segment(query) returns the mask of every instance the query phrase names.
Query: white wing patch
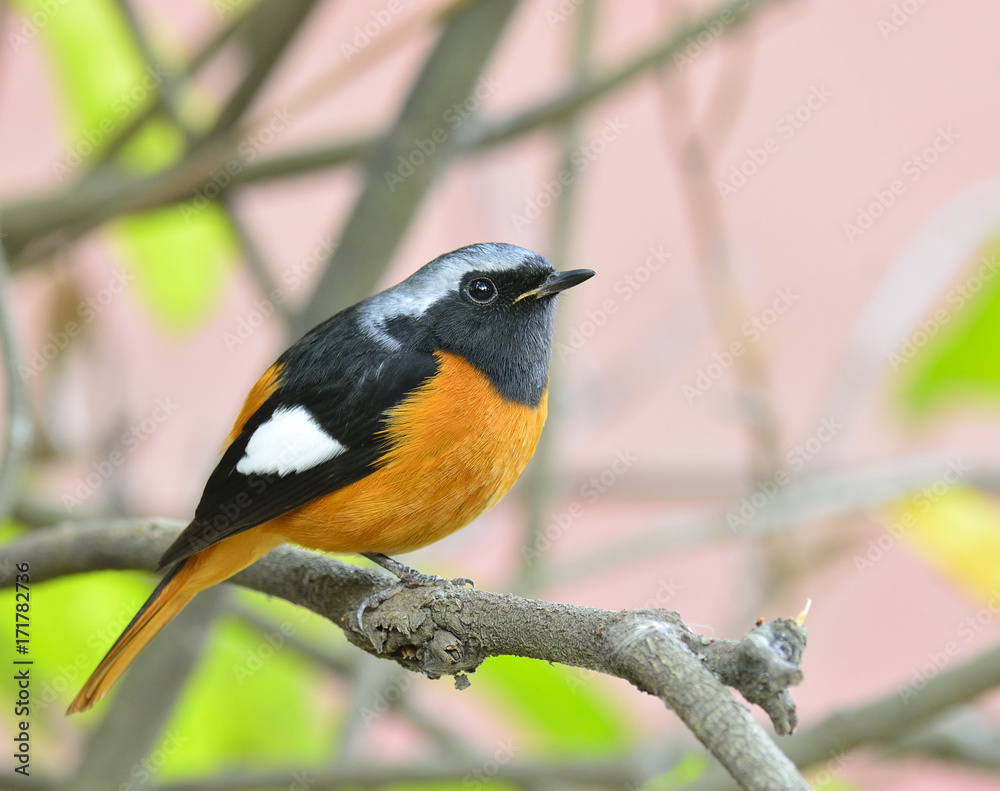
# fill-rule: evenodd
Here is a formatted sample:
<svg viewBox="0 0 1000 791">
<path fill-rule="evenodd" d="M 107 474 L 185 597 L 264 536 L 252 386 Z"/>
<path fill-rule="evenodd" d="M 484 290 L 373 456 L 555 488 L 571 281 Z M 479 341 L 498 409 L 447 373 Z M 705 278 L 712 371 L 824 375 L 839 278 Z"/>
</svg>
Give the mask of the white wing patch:
<svg viewBox="0 0 1000 791">
<path fill-rule="evenodd" d="M 275 410 L 270 419 L 258 427 L 248 441 L 244 454 L 236 465 L 236 470 L 242 474 L 276 474 L 282 476 L 295 472 L 303 472 L 344 453 L 348 448 L 324 431 L 305 407 L 297 406 L 291 408 L 281 407 Z"/>
</svg>

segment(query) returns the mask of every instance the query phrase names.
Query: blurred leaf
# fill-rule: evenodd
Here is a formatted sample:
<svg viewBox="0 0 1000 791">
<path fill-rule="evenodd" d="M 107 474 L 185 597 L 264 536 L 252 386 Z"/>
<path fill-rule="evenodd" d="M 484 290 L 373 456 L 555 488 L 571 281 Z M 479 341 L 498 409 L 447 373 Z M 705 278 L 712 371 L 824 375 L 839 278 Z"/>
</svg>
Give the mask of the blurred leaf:
<svg viewBox="0 0 1000 791">
<path fill-rule="evenodd" d="M 39 28 L 51 60 L 64 111 L 68 145 L 52 165 L 60 182 L 98 154 L 157 98 L 166 71 L 147 65 L 115 0 L 81 0 L 68 4 L 55 4 L 40 0 L 20 0 L 16 5 L 27 16 L 35 15 L 47 21 Z M 158 320 L 171 329 L 188 329 L 204 318 L 216 303 L 229 264 L 236 256 L 237 245 L 221 207 L 202 198 L 204 205 L 195 210 L 189 206 L 171 207 L 125 218 L 113 224 L 114 234 L 136 272 L 139 292 Z M 184 138 L 180 129 L 161 115 L 151 118 L 118 155 L 118 164 L 138 173 L 154 173 L 175 164 L 184 152 Z M 182 106 L 197 107 L 196 96 Z"/>
<path fill-rule="evenodd" d="M 117 160 L 130 170 L 140 173 L 151 173 L 165 168 L 180 159 L 184 149 L 184 140 L 182 134 L 174 125 L 162 118 L 152 118 L 143 128 L 123 149 Z"/>
<path fill-rule="evenodd" d="M 136 273 L 136 285 L 142 296 L 162 322 L 175 329 L 189 328 L 205 317 L 216 303 L 227 273 L 238 252 L 224 210 L 213 202 L 198 211 L 190 209 L 191 214 L 183 213 L 175 205 L 124 218 L 115 224 L 116 238 Z"/>
<path fill-rule="evenodd" d="M 149 761 L 166 778 L 219 770 L 237 764 L 253 768 L 270 768 L 287 765 L 288 760 L 303 766 L 323 765 L 338 721 L 316 703 L 322 671 L 284 644 L 283 634 L 297 634 L 319 617 L 287 604 L 273 609 L 286 614 L 267 635 L 232 619 L 222 620 L 212 633 L 204 658 L 186 688 L 177 710 Z M 147 573 L 114 571 L 62 578 L 30 587 L 30 651 L 26 658 L 32 659 L 32 733 L 43 740 L 65 738 L 65 707 L 153 589 L 154 581 Z M 6 700 L 15 700 L 17 692 L 12 673 L 0 679 L 0 692 Z M 12 710 L 6 706 L 0 718 L 7 733 Z M 8 623 L 8 646 L 14 642 L 13 625 Z M 87 725 L 97 724 L 99 713 Z"/>
<path fill-rule="evenodd" d="M 963 279 L 945 295 L 943 306 L 925 319 L 908 340 L 915 355 L 913 373 L 905 384 L 904 395 L 906 402 L 917 415 L 925 414 L 947 402 L 963 397 L 981 398 L 995 405 L 1000 404 L 1000 278 L 1000 241 L 992 240 L 983 256 L 978 256 L 966 270 Z"/>
<path fill-rule="evenodd" d="M 146 72 L 143 60 L 131 37 L 130 31 L 118 5 L 110 0 L 75 0 L 71 3 L 54 3 L 47 0 L 13 0 L 13 5 L 29 18 L 46 20 L 39 28 L 53 66 L 64 110 L 69 140 L 87 157 L 107 143 L 110 133 L 122 124 L 136 104 L 148 102 L 150 90 L 143 91 L 144 99 L 132 94 Z"/>
<path fill-rule="evenodd" d="M 484 689 L 523 724 L 523 735 L 516 746 L 520 750 L 529 744 L 537 746 L 538 750 L 577 753 L 610 752 L 626 745 L 630 735 L 624 710 L 618 707 L 595 681 L 596 675 L 575 669 L 524 658 L 504 656 L 491 658 L 476 676 L 476 685 Z"/>
<path fill-rule="evenodd" d="M 12 519 L 7 519 L 0 522 L 0 544 L 8 543 L 29 530 L 24 525 L 17 521 Z"/>
<path fill-rule="evenodd" d="M 202 775 L 236 765 L 249 769 L 291 765 L 318 766 L 326 760 L 337 721 L 316 702 L 322 682 L 322 670 L 288 646 L 283 634 L 297 634 L 300 623 L 297 616 L 277 624 L 273 631 L 262 633 L 233 618 L 223 619 L 214 629 L 203 660 L 187 688 L 166 733 L 172 733 L 184 746 L 164 764 L 163 778 Z"/>
<path fill-rule="evenodd" d="M 33 660 L 32 673 L 32 728 L 59 733 L 65 729 L 64 711 L 83 683 L 153 589 L 154 583 L 150 575 L 137 572 L 103 572 L 62 578 L 30 586 L 30 638 L 28 659 Z M 16 693 L 12 675 L 6 673 L 0 683 L 0 692 L 6 700 L 13 700 Z M 8 627 L 11 633 L 8 645 L 13 642 L 13 624 Z"/>
<path fill-rule="evenodd" d="M 689 753 L 681 758 L 669 771 L 649 779 L 642 787 L 646 791 L 674 791 L 674 789 L 680 789 L 700 778 L 705 772 L 710 764 L 708 757 L 705 753 Z"/>
<path fill-rule="evenodd" d="M 898 521 L 905 529 L 904 540 L 928 562 L 981 604 L 992 601 L 1000 605 L 1000 504 L 975 489 L 955 486 L 939 497 L 915 498 L 900 510 Z"/>
</svg>

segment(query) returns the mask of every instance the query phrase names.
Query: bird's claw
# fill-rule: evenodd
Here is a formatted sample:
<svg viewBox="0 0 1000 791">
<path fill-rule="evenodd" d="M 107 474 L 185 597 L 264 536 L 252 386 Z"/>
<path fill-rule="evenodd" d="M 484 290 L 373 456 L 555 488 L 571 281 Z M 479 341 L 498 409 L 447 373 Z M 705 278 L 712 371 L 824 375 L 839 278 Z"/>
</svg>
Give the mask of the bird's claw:
<svg viewBox="0 0 1000 791">
<path fill-rule="evenodd" d="M 475 582 L 471 579 L 463 577 L 449 578 L 444 578 L 438 575 L 427 575 L 409 568 L 405 576 L 400 576 L 400 581 L 388 588 L 377 591 L 364 599 L 357 608 L 356 615 L 357 625 L 364 631 L 362 620 L 364 613 L 369 609 L 375 609 L 405 588 L 413 588 L 435 586 L 455 586 L 476 588 Z"/>
</svg>

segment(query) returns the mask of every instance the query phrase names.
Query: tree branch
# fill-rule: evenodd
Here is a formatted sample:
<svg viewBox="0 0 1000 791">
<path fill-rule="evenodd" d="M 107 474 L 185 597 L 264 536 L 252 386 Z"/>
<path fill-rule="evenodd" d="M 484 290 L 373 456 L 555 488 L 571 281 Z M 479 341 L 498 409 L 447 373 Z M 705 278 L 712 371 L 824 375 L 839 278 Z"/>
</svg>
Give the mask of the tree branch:
<svg viewBox="0 0 1000 791">
<path fill-rule="evenodd" d="M 477 89 L 477 81 L 516 7 L 518 0 L 495 0 L 491 2 L 462 5 L 448 18 L 396 120 L 370 149 L 363 162 L 364 183 L 317 284 L 293 326 L 297 334 L 307 331 L 335 311 L 369 295 L 376 287 L 411 222 L 439 174 L 458 149 L 458 133 L 453 127 L 464 122 L 455 112 Z"/>
<path fill-rule="evenodd" d="M 22 467 L 34 434 L 34 422 L 30 399 L 25 379 L 21 373 L 22 356 L 16 333 L 11 309 L 10 278 L 3 242 L 4 233 L 0 233 L 0 352 L 3 356 L 3 374 L 7 389 L 0 467 L 0 519 L 5 518 L 13 508 L 22 472 Z"/>
<path fill-rule="evenodd" d="M 784 743 L 784 752 L 802 769 L 833 759 L 837 760 L 845 753 L 862 746 L 877 745 L 888 746 L 934 719 L 952 706 L 970 701 L 1000 685 L 1000 644 L 978 656 L 954 667 L 946 667 L 932 677 L 921 676 L 918 683 L 902 686 L 876 700 L 848 709 L 839 710 Z M 724 791 L 732 788 L 731 779 L 718 768 L 687 787 L 685 791 Z"/>
<path fill-rule="evenodd" d="M 245 164 L 237 148 L 245 135 L 253 132 L 252 126 L 232 129 L 230 134 L 212 136 L 213 144 L 193 150 L 181 163 L 167 171 L 146 176 L 117 171 L 106 179 L 84 181 L 68 190 L 0 207 L 9 234 L 8 245 L 13 270 L 37 263 L 56 250 L 118 214 L 149 209 L 190 198 L 208 183 L 206 174 L 230 163 L 240 163 L 239 172 L 233 174 L 228 189 L 265 180 L 283 178 L 372 157 L 378 139 L 377 134 L 300 150 Z M 560 122 L 591 103 L 607 95 L 676 54 L 682 53 L 691 36 L 718 24 L 728 32 L 738 28 L 774 0 L 752 0 L 747 4 L 727 2 L 696 22 L 675 32 L 626 64 L 580 85 L 574 86 L 508 118 L 466 124 L 448 154 L 452 156 L 466 155 L 508 142 L 533 131 Z"/>
<path fill-rule="evenodd" d="M 514 655 L 589 669 L 629 681 L 640 690 L 654 694 L 673 710 L 745 789 L 809 788 L 770 738 L 722 685 L 730 685 L 767 711 L 778 733 L 787 734 L 796 727 L 796 712 L 787 688 L 801 681 L 800 663 L 807 635 L 793 620 L 777 620 L 754 628 L 740 641 L 716 639 L 692 633 L 677 613 L 663 610 L 613 611 L 533 600 L 450 585 L 403 589 L 376 608 L 367 610 L 360 625 L 355 615 L 361 602 L 395 582 L 383 572 L 359 568 L 288 545 L 278 548 L 232 579 L 237 583 L 307 608 L 335 622 L 355 646 L 432 678 L 453 674 L 459 688 L 469 685 L 467 677 L 489 656 Z M 158 557 L 183 526 L 179 522 L 122 520 L 114 523 L 73 524 L 36 531 L 0 549 L 0 563 L 29 562 L 34 583 L 67 574 L 103 569 L 154 568 Z"/>
<path fill-rule="evenodd" d="M 245 55 L 249 61 L 244 77 L 228 99 L 205 138 L 210 138 L 228 131 L 233 128 L 256 97 L 260 89 L 273 73 L 277 63 L 284 54 L 315 6 L 316 0 L 262 0 L 247 13 L 242 30 Z"/>
</svg>

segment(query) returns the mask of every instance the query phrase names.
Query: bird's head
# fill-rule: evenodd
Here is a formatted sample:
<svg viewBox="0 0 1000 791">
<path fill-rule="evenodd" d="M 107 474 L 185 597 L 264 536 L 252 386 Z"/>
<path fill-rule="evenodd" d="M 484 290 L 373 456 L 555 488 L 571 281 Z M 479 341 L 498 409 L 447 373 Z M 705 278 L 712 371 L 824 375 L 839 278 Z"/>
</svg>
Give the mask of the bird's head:
<svg viewBox="0 0 1000 791">
<path fill-rule="evenodd" d="M 484 243 L 461 248 L 436 258 L 402 282 L 374 297 L 365 311 L 373 326 L 392 342 L 405 343 L 407 337 L 429 339 L 436 348 L 459 355 L 484 372 L 501 394 L 512 400 L 536 404 L 545 390 L 551 348 L 555 295 L 594 276 L 592 270 L 555 271 L 545 258 L 521 247 L 500 243 Z"/>
</svg>

